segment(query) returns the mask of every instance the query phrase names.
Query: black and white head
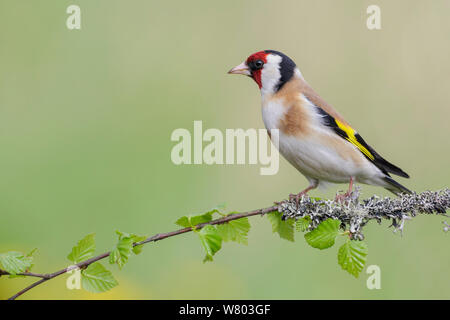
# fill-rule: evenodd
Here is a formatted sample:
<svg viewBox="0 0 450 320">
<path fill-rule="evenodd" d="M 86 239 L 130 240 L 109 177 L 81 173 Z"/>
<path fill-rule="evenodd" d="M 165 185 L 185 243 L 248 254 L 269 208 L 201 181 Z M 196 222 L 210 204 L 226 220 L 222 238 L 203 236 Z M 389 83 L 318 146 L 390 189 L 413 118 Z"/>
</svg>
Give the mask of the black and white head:
<svg viewBox="0 0 450 320">
<path fill-rule="evenodd" d="M 284 85 L 294 77 L 302 77 L 302 76 L 294 61 L 284 54 L 280 52 L 272 50 L 264 50 L 251 55 L 241 64 L 231 69 L 228 73 L 233 74 L 241 74 L 249 76 L 256 82 L 260 89 L 262 95 L 275 93 L 281 89 Z"/>
</svg>

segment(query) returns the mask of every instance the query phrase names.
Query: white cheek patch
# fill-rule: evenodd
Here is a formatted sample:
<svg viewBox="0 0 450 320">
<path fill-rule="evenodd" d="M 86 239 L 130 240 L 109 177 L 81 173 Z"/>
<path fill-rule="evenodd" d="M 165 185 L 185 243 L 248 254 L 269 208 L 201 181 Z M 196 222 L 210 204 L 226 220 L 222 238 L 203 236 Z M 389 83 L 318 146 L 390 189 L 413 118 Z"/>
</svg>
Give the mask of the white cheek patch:
<svg viewBox="0 0 450 320">
<path fill-rule="evenodd" d="M 261 84 L 262 82 L 261 93 L 262 95 L 267 94 L 271 94 L 275 92 L 275 88 L 279 82 L 281 78 L 281 74 L 279 68 L 282 58 L 281 56 L 269 54 L 267 57 L 267 61 L 264 66 L 261 73 Z"/>
</svg>

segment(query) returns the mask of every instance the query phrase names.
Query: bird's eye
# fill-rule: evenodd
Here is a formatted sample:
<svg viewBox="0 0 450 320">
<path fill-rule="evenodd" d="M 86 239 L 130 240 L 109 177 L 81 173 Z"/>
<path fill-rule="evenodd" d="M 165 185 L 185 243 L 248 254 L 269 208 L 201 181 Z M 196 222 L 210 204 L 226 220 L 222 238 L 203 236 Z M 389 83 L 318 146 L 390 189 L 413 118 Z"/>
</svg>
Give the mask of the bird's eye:
<svg viewBox="0 0 450 320">
<path fill-rule="evenodd" d="M 258 60 L 254 61 L 254 68 L 257 69 L 261 69 L 263 67 L 264 63 L 262 60 Z"/>
</svg>

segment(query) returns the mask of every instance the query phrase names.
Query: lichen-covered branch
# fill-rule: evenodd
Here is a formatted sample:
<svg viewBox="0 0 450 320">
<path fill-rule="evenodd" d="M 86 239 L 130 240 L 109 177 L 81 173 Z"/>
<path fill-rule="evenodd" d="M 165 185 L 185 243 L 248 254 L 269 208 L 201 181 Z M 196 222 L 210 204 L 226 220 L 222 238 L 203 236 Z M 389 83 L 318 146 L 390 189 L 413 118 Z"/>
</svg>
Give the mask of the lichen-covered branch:
<svg viewBox="0 0 450 320">
<path fill-rule="evenodd" d="M 319 200 L 306 197 L 302 198 L 298 204 L 294 200 L 286 202 L 282 202 L 279 206 L 279 212 L 283 212 L 283 219 L 298 219 L 307 216 L 311 218 L 309 229 L 314 229 L 323 221 L 329 218 L 340 220 L 343 228 L 348 229 L 353 238 L 362 240 L 364 236 L 362 232 L 363 227 L 370 221 L 375 219 L 379 224 L 383 220 L 389 220 L 395 231 L 403 231 L 405 221 L 410 219 L 420 214 L 436 214 L 445 215 L 447 209 L 450 208 L 450 189 L 446 189 L 438 191 L 426 191 L 421 193 L 405 194 L 397 198 L 381 198 L 377 196 L 373 196 L 369 199 L 359 200 L 359 190 L 356 189 L 349 200 L 344 203 L 338 203 L 332 200 Z"/>
</svg>

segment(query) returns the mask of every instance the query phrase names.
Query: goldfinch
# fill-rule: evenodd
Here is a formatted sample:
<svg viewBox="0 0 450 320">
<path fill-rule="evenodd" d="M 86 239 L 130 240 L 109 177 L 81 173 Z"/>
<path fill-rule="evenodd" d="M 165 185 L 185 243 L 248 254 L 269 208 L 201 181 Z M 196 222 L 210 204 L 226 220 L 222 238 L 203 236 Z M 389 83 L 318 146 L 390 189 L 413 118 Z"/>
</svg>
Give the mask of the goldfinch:
<svg viewBox="0 0 450 320">
<path fill-rule="evenodd" d="M 250 77 L 256 82 L 260 89 L 262 101 L 262 115 L 264 123 L 269 135 L 273 129 L 279 129 L 279 152 L 299 171 L 304 175 L 309 182 L 309 186 L 299 193 L 291 196 L 297 200 L 311 190 L 327 182 L 336 183 L 349 183 L 348 191 L 342 197 L 347 197 L 351 195 L 354 182 L 383 187 L 397 195 L 412 192 L 391 178 L 390 173 L 403 177 L 410 178 L 408 174 L 382 157 L 370 146 L 364 140 L 335 109 L 327 103 L 310 87 L 293 61 L 283 53 L 272 50 L 266 50 L 252 54 L 241 64 L 231 69 L 228 73 L 245 75 Z"/>
</svg>

